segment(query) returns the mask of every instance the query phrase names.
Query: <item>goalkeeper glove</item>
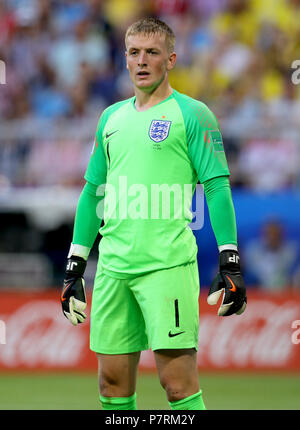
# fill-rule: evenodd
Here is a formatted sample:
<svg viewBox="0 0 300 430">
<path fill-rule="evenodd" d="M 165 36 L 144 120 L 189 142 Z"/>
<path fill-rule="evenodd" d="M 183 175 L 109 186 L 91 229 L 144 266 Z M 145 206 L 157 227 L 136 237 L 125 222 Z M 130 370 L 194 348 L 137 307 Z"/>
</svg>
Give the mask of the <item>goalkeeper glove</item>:
<svg viewBox="0 0 300 430">
<path fill-rule="evenodd" d="M 212 305 L 216 305 L 223 291 L 223 299 L 221 305 L 218 310 L 218 316 L 228 316 L 235 313 L 239 315 L 244 312 L 247 303 L 246 290 L 240 269 L 240 263 L 239 252 L 232 250 L 223 250 L 219 256 L 219 271 L 210 288 L 207 300 L 208 304 Z"/>
<path fill-rule="evenodd" d="M 86 261 L 81 257 L 75 256 L 71 256 L 67 261 L 66 272 L 63 289 L 61 295 L 61 299 L 62 309 L 64 314 L 73 325 L 77 325 L 78 323 L 82 323 L 85 319 L 87 315 L 83 312 L 87 305 L 85 289 L 85 282 L 83 276 L 86 266 Z"/>
</svg>

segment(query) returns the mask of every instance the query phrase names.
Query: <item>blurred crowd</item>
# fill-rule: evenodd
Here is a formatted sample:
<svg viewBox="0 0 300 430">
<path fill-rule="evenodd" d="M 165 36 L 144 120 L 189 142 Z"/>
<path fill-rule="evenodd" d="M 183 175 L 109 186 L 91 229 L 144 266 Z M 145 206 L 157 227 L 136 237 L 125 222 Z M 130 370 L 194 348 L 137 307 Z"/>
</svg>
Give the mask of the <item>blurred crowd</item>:
<svg viewBox="0 0 300 430">
<path fill-rule="evenodd" d="M 98 117 L 107 105 L 133 95 L 124 60 L 124 31 L 133 21 L 143 16 L 156 16 L 164 20 L 173 28 L 177 38 L 176 49 L 178 56 L 177 66 L 169 77 L 174 88 L 207 103 L 219 118 L 223 133 L 234 186 L 247 187 L 264 190 L 276 190 L 288 187 L 299 187 L 300 181 L 298 169 L 299 155 L 298 133 L 300 122 L 300 86 L 292 83 L 292 63 L 299 56 L 300 36 L 300 0 L 58 0 L 3 0 L 0 4 L 0 59 L 6 64 L 6 84 L 0 86 L 0 121 L 1 133 L 0 166 L 2 186 L 31 186 L 60 184 L 79 185 L 87 161 Z M 46 169 L 49 162 L 54 166 L 56 172 Z"/>
<path fill-rule="evenodd" d="M 259 237 L 255 238 L 247 245 L 243 251 L 244 273 L 248 284 L 253 285 L 259 285 L 263 290 L 272 291 L 281 291 L 288 286 L 300 287 L 300 273 L 299 250 L 299 243 L 295 240 L 287 239 L 284 225 L 277 219 L 270 219 L 262 224 Z"/>
<path fill-rule="evenodd" d="M 0 0 L 0 60 L 5 66 L 5 84 L 0 85 L 0 196 L 11 190 L 58 186 L 71 188 L 83 185 L 83 176 L 91 151 L 98 118 L 105 107 L 115 102 L 133 96 L 133 91 L 125 65 L 124 33 L 130 24 L 143 16 L 155 16 L 164 20 L 173 28 L 176 38 L 177 65 L 170 75 L 170 81 L 174 88 L 206 103 L 218 117 L 231 173 L 232 188 L 269 193 L 300 189 L 300 86 L 292 78 L 294 61 L 300 58 L 300 0 Z M 279 289 L 288 283 L 300 284 L 299 255 L 294 243 L 285 245 L 281 227 L 271 223 L 270 227 L 262 227 L 262 236 L 249 245 L 245 252 L 250 282 Z M 58 271 L 53 282 L 58 282 L 62 275 L 65 253 L 63 246 L 68 246 L 71 233 L 70 225 L 60 226 L 42 239 L 27 224 L 18 232 L 16 222 L 21 227 L 23 220 L 15 221 L 9 216 L 6 221 L 11 227 L 0 231 L 0 251 L 13 252 L 22 249 L 27 252 L 37 249 L 47 254 Z M 261 269 L 262 255 L 267 255 L 267 260 Z M 60 241 L 62 249 L 54 248 Z"/>
</svg>

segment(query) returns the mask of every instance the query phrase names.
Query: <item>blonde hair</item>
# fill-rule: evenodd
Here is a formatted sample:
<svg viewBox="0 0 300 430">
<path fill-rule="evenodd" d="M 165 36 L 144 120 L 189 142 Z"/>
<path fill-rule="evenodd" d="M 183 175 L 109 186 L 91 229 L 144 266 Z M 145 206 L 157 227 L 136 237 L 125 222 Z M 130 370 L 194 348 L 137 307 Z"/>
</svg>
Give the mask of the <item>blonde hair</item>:
<svg viewBox="0 0 300 430">
<path fill-rule="evenodd" d="M 125 44 L 128 37 L 133 36 L 139 34 L 151 35 L 159 33 L 160 34 L 165 35 L 165 39 L 168 51 L 170 53 L 174 52 L 175 42 L 175 35 L 172 29 L 164 22 L 158 19 L 150 17 L 146 17 L 148 18 L 143 18 L 132 24 L 127 30 L 125 36 Z"/>
</svg>

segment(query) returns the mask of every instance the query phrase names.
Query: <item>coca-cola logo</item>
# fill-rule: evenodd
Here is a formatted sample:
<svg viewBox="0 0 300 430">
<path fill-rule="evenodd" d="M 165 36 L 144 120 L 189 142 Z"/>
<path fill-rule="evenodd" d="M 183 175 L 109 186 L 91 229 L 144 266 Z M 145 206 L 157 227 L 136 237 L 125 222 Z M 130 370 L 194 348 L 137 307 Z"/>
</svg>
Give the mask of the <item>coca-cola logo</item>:
<svg viewBox="0 0 300 430">
<path fill-rule="evenodd" d="M 0 364 L 10 367 L 23 366 L 30 367 L 43 366 L 47 367 L 66 366 L 66 367 L 73 366 L 81 360 L 82 356 L 88 347 L 86 331 L 80 326 L 74 327 L 65 319 L 57 302 L 50 300 L 37 300 L 25 304 L 19 308 L 12 314 L 4 318 L 6 323 L 6 345 L 0 347 Z"/>
<path fill-rule="evenodd" d="M 216 309 L 210 307 L 203 310 L 200 303 L 200 322 L 198 360 L 199 367 L 224 368 L 228 367 L 237 368 L 270 368 L 287 369 L 291 361 L 296 368 L 300 368 L 300 348 L 298 344 L 299 325 L 292 325 L 295 321 L 299 322 L 300 308 L 300 301 L 286 301 L 278 304 L 270 299 L 251 299 L 244 314 L 240 316 L 220 317 L 216 316 Z M 13 368 L 21 367 L 34 368 L 38 367 L 47 368 L 63 367 L 68 368 L 75 368 L 82 365 L 89 353 L 88 336 L 88 322 L 75 327 L 70 324 L 63 315 L 60 306 L 56 300 L 41 299 L 28 302 L 18 308 L 12 314 L 1 314 L 0 318 L 5 324 L 5 336 L 6 344 L 0 344 L 0 367 Z M 142 352 L 140 363 L 144 369 L 155 369 L 155 362 L 152 350 Z"/>
<path fill-rule="evenodd" d="M 244 314 L 240 316 L 224 317 L 219 317 L 209 314 L 200 315 L 199 351 L 198 356 L 198 362 L 199 366 L 212 365 L 221 368 L 232 366 L 241 368 L 246 367 L 284 367 L 289 361 L 295 351 L 295 347 L 291 340 L 291 323 L 300 313 L 300 304 L 290 301 L 281 304 L 277 304 L 269 300 L 254 300 L 252 299 Z"/>
</svg>

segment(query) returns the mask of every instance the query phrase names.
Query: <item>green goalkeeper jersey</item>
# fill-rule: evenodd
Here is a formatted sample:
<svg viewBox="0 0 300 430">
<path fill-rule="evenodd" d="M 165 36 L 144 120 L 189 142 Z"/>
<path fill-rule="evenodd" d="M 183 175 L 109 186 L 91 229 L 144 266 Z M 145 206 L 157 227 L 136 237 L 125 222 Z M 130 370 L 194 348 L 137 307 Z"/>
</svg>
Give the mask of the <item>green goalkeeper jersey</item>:
<svg viewBox="0 0 300 430">
<path fill-rule="evenodd" d="M 229 172 L 223 146 L 222 138 L 216 118 L 205 104 L 173 90 L 172 94 L 166 99 L 145 111 L 140 112 L 135 109 L 135 97 L 117 103 L 107 108 L 100 117 L 97 129 L 94 146 L 85 176 L 87 181 L 98 186 L 98 195 L 105 195 L 103 212 L 104 224 L 99 231 L 102 236 L 99 247 L 99 256 L 101 265 L 106 273 L 121 278 L 172 267 L 194 261 L 197 254 L 197 247 L 195 238 L 189 224 L 192 220 L 192 214 L 190 210 L 192 198 L 197 182 L 202 183 L 214 177 L 228 176 Z M 97 207 L 101 217 L 101 207 Z"/>
</svg>

